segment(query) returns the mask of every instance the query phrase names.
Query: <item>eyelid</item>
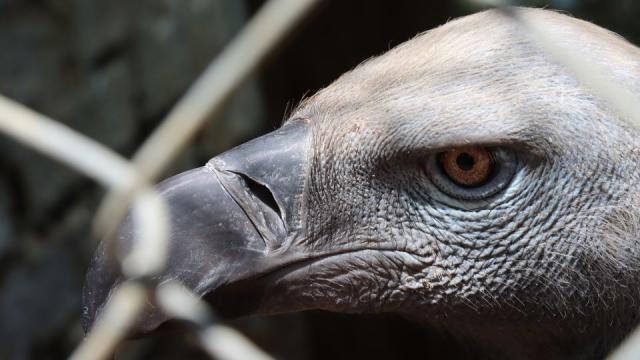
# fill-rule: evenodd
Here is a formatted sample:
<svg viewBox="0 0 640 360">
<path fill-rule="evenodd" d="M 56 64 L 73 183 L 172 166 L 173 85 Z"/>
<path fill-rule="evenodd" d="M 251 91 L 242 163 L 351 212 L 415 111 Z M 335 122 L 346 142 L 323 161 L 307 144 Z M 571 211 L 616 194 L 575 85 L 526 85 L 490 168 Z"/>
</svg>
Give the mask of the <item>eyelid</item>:
<svg viewBox="0 0 640 360">
<path fill-rule="evenodd" d="M 473 142 L 465 140 L 464 141 L 454 142 L 448 142 L 432 146 L 415 148 L 415 151 L 427 155 L 442 153 L 446 151 L 454 148 L 474 146 L 483 147 L 490 149 L 510 149 L 517 152 L 523 151 L 527 151 L 531 148 L 525 143 L 517 141 L 512 142 L 508 141 L 495 141 Z"/>
</svg>

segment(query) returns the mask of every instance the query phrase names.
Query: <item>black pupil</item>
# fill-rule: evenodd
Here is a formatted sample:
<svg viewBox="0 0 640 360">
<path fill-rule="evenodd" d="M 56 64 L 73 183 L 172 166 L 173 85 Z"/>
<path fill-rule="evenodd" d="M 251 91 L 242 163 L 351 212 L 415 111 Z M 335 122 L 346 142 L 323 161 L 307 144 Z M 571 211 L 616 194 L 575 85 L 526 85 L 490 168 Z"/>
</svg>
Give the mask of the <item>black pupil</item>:
<svg viewBox="0 0 640 360">
<path fill-rule="evenodd" d="M 470 154 L 466 153 L 460 153 L 456 159 L 456 163 L 461 170 L 467 171 L 471 170 L 474 167 L 475 163 L 475 159 Z"/>
</svg>

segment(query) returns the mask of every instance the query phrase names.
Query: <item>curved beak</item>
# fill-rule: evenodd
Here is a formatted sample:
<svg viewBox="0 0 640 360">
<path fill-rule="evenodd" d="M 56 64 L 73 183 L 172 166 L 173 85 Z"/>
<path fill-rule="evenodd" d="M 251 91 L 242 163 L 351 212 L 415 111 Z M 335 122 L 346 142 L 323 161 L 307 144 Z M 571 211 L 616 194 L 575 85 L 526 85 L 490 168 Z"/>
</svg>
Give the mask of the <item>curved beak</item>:
<svg viewBox="0 0 640 360">
<path fill-rule="evenodd" d="M 169 206 L 171 222 L 168 257 L 165 270 L 153 279 L 158 283 L 170 280 L 178 280 L 201 297 L 212 297 L 217 292 L 248 279 L 259 278 L 277 269 L 295 257 L 283 250 L 296 233 L 305 177 L 309 137 L 307 122 L 299 121 L 287 124 L 278 130 L 239 146 L 210 160 L 205 166 L 180 174 L 161 183 L 158 190 Z M 109 299 L 111 293 L 124 280 L 115 261 L 107 250 L 112 244 L 101 243 L 89 268 L 83 293 L 83 307 L 82 322 L 85 332 L 89 330 Z M 222 315 L 238 315 L 251 312 L 259 306 L 259 296 L 240 299 L 215 308 Z M 152 305 L 132 332 L 143 335 L 156 329 L 169 319 Z M 134 231 L 130 216 L 121 225 L 114 248 L 123 249 L 131 247 Z"/>
</svg>

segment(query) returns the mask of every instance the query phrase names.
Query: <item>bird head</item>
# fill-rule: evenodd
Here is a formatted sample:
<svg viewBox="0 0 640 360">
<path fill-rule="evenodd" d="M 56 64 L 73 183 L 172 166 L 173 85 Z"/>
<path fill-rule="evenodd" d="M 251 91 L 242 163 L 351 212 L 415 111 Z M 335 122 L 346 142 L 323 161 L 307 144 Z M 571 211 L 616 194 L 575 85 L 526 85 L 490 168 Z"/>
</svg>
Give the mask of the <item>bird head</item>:
<svg viewBox="0 0 640 360">
<path fill-rule="evenodd" d="M 499 11 L 488 11 L 446 23 L 356 67 L 313 96 L 303 101 L 281 128 L 211 159 L 206 165 L 163 181 L 157 188 L 170 207 L 171 233 L 167 267 L 156 280 L 178 280 L 215 306 L 219 313 L 231 317 L 318 309 L 354 313 L 398 313 L 483 343 L 523 351 L 541 344 L 578 344 L 594 337 L 602 352 L 618 341 L 636 323 L 640 258 L 637 188 L 640 180 L 638 132 L 538 46 L 514 20 Z M 546 10 L 521 9 L 522 16 L 535 18 L 554 31 L 563 44 L 579 49 L 588 60 L 607 66 L 609 76 L 635 94 L 640 92 L 640 50 L 615 35 L 587 22 Z M 102 243 L 88 273 L 84 296 L 84 326 L 88 330 L 121 279 Z M 168 320 L 159 311 L 149 311 L 135 330 L 148 333 Z M 125 221 L 115 242 L 126 248 L 133 240 L 131 219 Z"/>
</svg>

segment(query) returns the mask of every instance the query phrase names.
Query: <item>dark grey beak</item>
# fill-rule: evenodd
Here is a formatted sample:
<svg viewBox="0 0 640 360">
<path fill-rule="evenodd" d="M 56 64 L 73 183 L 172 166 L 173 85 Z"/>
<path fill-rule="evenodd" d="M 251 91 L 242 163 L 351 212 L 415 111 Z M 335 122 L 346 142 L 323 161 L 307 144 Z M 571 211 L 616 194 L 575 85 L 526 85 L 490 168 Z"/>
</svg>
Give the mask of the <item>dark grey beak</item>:
<svg viewBox="0 0 640 360">
<path fill-rule="evenodd" d="M 210 160 L 205 166 L 180 174 L 161 183 L 158 190 L 169 206 L 171 222 L 169 253 L 165 270 L 153 279 L 159 283 L 172 279 L 178 280 L 200 296 L 212 299 L 225 288 L 234 288 L 235 284 L 261 277 L 292 261 L 292 257 L 282 250 L 295 235 L 297 221 L 304 185 L 309 137 L 307 122 L 294 121 L 271 133 L 246 143 Z M 82 321 L 85 331 L 89 330 L 107 302 L 111 293 L 123 280 L 115 261 L 107 250 L 111 244 L 102 243 L 97 250 L 87 275 L 83 296 L 83 308 Z M 239 300 L 226 303 L 215 309 L 220 313 L 232 316 L 248 313 L 258 306 L 260 295 L 245 293 Z M 134 332 L 139 334 L 151 332 L 169 319 L 157 309 L 150 308 L 144 315 Z M 119 229 L 115 249 L 130 249 L 133 239 L 133 227 L 129 217 Z"/>
</svg>

